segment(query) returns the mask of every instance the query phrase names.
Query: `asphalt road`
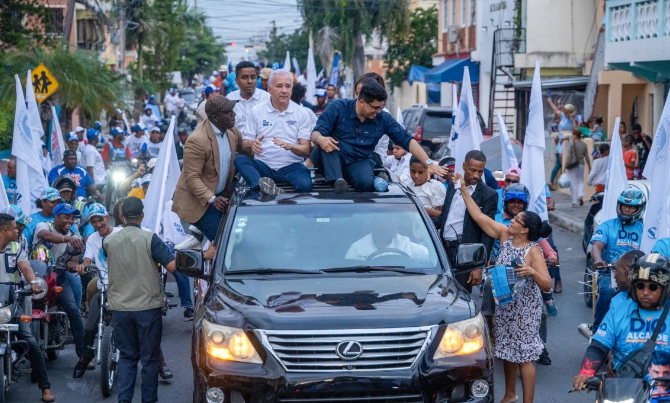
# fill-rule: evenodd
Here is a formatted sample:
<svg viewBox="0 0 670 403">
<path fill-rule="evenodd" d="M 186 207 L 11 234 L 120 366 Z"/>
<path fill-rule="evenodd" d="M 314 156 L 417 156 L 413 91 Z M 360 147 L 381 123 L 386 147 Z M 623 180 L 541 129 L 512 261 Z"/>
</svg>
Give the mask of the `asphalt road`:
<svg viewBox="0 0 670 403">
<path fill-rule="evenodd" d="M 559 250 L 564 292 L 555 296 L 559 316 L 549 318 L 548 351 L 553 362 L 551 366 L 537 366 L 537 379 L 535 401 L 544 403 L 583 402 L 592 402 L 596 395 L 583 393 L 567 393 L 571 386 L 572 378 L 578 371 L 588 341 L 577 333 L 577 324 L 591 320 L 591 313 L 580 294 L 581 286 L 578 282 L 581 278 L 584 266 L 584 257 L 579 236 L 556 230 L 553 236 Z M 174 378 L 167 382 L 160 382 L 158 399 L 162 402 L 177 403 L 192 402 L 192 376 L 190 360 L 191 322 L 183 322 L 182 308 L 178 307 L 169 311 L 164 323 L 162 347 L 169 366 L 174 374 Z M 99 370 L 89 371 L 80 379 L 72 379 L 72 372 L 77 360 L 72 346 L 68 345 L 58 360 L 47 363 L 51 383 L 58 402 L 77 403 L 102 402 L 116 402 L 116 395 L 106 399 L 101 396 L 99 385 Z M 30 376 L 26 375 L 13 385 L 8 395 L 9 401 L 30 403 L 41 401 L 41 395 L 35 384 L 31 384 Z M 504 380 L 501 363 L 496 363 L 495 387 L 497 403 L 504 393 Z M 135 403 L 140 401 L 140 380 L 139 375 L 136 384 Z M 170 282 L 167 289 L 177 295 L 176 285 Z M 521 399 L 521 383 L 518 377 L 517 393 Z"/>
</svg>

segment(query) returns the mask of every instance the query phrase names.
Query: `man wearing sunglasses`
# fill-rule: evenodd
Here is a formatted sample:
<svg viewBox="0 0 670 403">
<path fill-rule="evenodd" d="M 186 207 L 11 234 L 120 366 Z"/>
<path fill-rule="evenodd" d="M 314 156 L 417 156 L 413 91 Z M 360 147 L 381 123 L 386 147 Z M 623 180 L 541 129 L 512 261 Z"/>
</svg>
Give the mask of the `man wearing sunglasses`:
<svg viewBox="0 0 670 403">
<path fill-rule="evenodd" d="M 575 391 L 581 390 L 589 378 L 595 374 L 606 360 L 608 353 L 612 352 L 612 362 L 614 371 L 618 371 L 623 363 L 630 354 L 642 348 L 644 344 L 651 336 L 658 322 L 667 299 L 667 286 L 670 279 L 670 269 L 669 262 L 663 255 L 652 253 L 641 257 L 633 264 L 629 272 L 629 278 L 631 282 L 630 298 L 617 301 L 616 309 L 610 309 L 593 337 L 584 357 L 580 374 L 573 379 L 573 386 Z M 666 323 L 662 323 L 656 346 L 656 351 L 670 351 L 670 327 Z"/>
<path fill-rule="evenodd" d="M 520 183 L 521 168 L 517 167 L 510 167 L 505 174 L 505 187 L 506 187 L 512 184 L 516 184 Z M 547 186 L 545 184 L 545 189 L 548 211 L 551 211 L 555 210 L 555 204 L 551 194 Z M 499 197 L 497 214 L 501 214 L 503 211 L 503 192 L 504 188 L 500 188 L 495 190 L 497 191 Z"/>
</svg>

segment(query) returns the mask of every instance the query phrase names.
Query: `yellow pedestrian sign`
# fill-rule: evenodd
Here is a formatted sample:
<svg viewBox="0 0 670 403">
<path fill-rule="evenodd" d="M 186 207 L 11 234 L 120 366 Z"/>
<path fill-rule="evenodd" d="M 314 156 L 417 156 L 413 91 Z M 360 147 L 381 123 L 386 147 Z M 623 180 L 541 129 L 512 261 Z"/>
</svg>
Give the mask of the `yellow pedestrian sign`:
<svg viewBox="0 0 670 403">
<path fill-rule="evenodd" d="M 42 62 L 41 64 L 32 71 L 32 82 L 36 98 L 39 103 L 41 103 L 56 92 L 59 86 L 58 82 Z"/>
</svg>

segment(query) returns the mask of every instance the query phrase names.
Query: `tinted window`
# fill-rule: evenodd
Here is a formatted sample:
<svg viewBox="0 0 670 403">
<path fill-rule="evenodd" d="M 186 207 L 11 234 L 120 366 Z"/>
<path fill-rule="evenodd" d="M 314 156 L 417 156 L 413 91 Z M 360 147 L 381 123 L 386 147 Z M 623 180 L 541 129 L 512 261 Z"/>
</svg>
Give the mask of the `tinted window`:
<svg viewBox="0 0 670 403">
<path fill-rule="evenodd" d="M 452 121 L 451 116 L 445 113 L 431 113 L 427 112 L 422 123 L 423 133 L 437 133 L 447 135 L 451 132 Z"/>
<path fill-rule="evenodd" d="M 414 133 L 418 124 L 419 119 L 421 115 L 421 111 L 413 110 L 406 110 L 403 114 L 405 124 L 405 128 L 412 134 Z"/>
<path fill-rule="evenodd" d="M 321 269 L 362 265 L 389 266 L 403 266 L 407 269 L 435 272 L 438 268 L 438 257 L 425 223 L 414 204 L 383 204 L 353 203 L 326 205 L 285 205 L 241 207 L 237 209 L 225 254 L 224 264 L 228 271 L 268 268 L 286 268 L 310 271 L 317 271 Z"/>
</svg>

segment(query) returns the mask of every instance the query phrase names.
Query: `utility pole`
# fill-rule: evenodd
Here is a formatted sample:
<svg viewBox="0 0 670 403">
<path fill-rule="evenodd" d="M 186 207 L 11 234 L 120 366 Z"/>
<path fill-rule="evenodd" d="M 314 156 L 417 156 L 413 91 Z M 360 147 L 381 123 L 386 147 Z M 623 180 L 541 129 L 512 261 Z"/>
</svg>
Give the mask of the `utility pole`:
<svg viewBox="0 0 670 403">
<path fill-rule="evenodd" d="M 75 0 L 68 0 L 66 11 L 66 15 L 64 31 L 65 41 L 68 46 L 68 52 L 70 49 L 70 44 L 72 29 L 73 24 L 75 20 L 74 16 L 75 12 Z"/>
<path fill-rule="evenodd" d="M 126 29 L 127 25 L 126 20 L 126 0 L 120 0 L 119 26 L 120 63 L 119 67 L 122 74 L 126 73 L 125 65 L 126 45 Z"/>
</svg>

